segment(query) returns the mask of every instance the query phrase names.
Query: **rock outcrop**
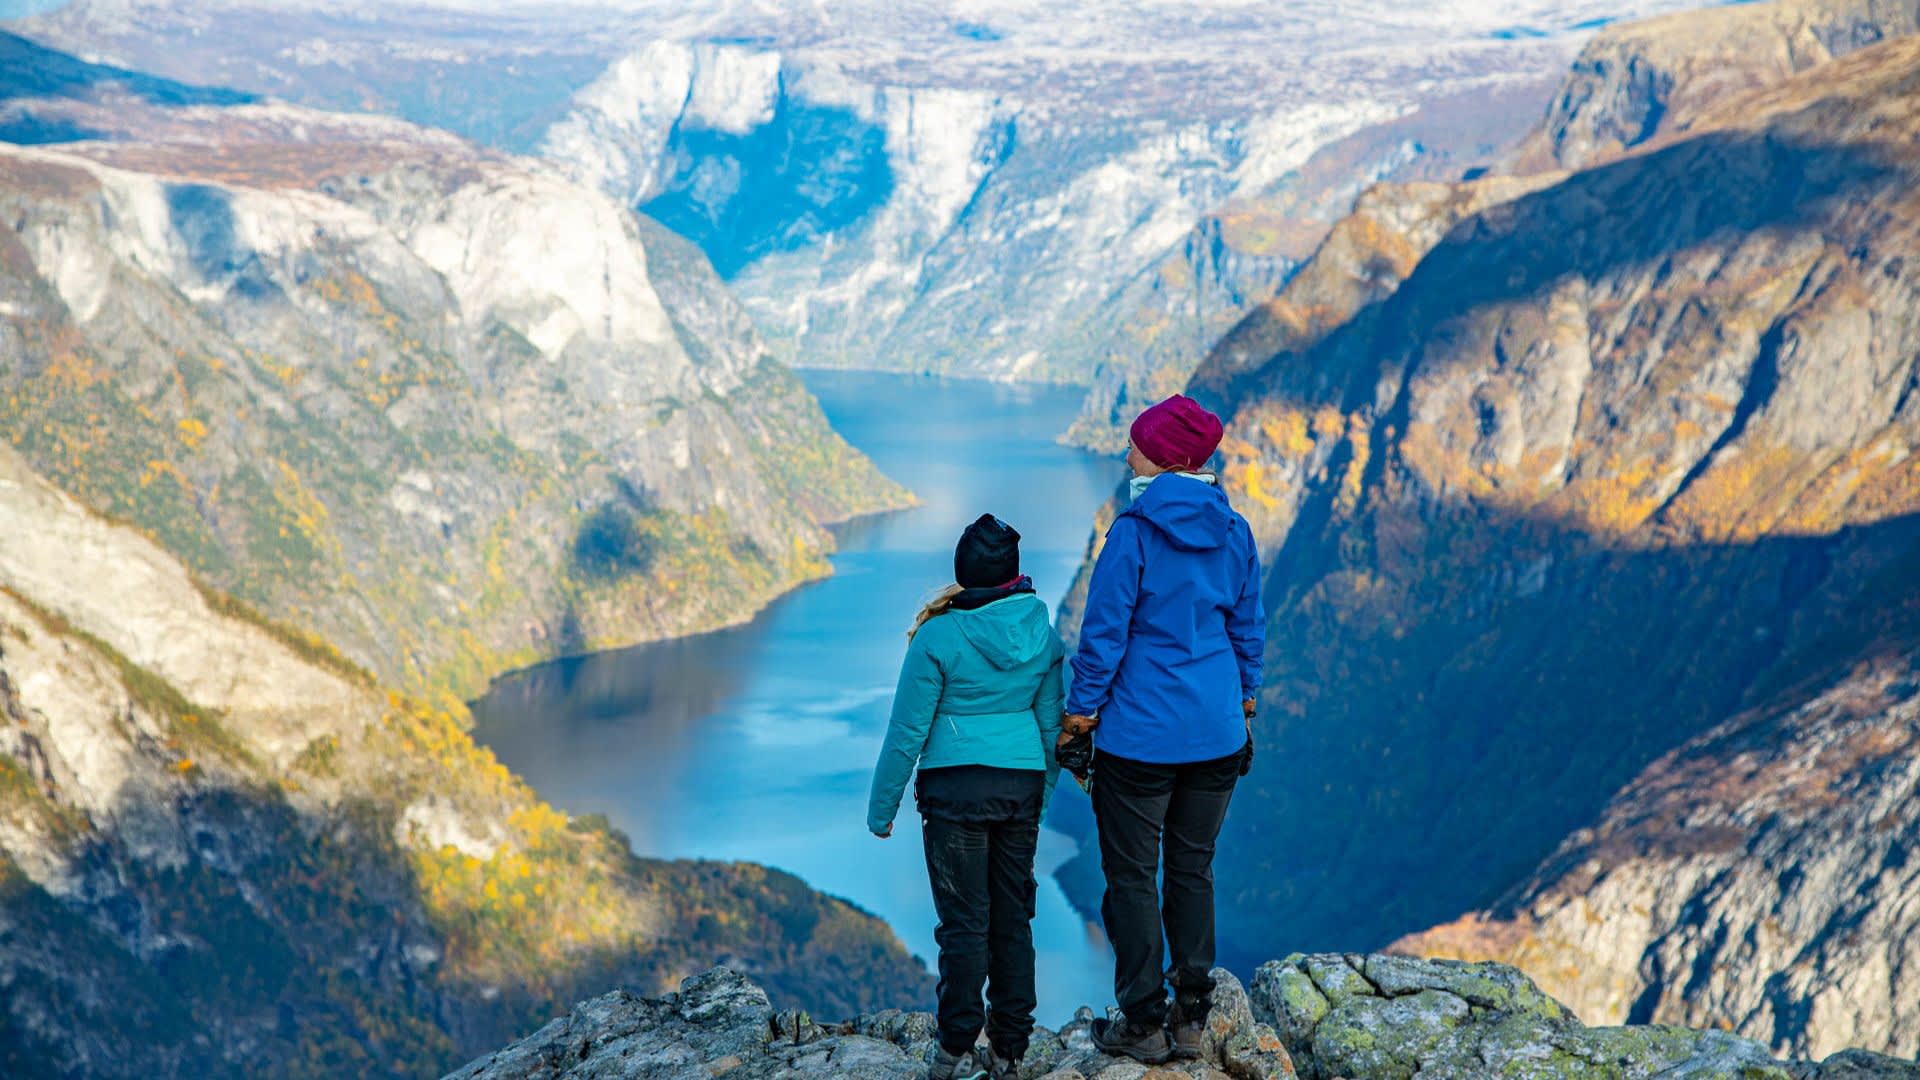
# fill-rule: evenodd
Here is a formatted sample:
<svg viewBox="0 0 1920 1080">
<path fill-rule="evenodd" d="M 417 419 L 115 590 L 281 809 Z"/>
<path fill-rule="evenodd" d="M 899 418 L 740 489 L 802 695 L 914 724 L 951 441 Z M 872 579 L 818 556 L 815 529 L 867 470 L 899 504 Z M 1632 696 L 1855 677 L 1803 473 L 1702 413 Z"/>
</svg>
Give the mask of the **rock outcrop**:
<svg viewBox="0 0 1920 1080">
<path fill-rule="evenodd" d="M 1756 1043 L 1725 1034 L 1668 1027 L 1586 1028 L 1513 968 L 1380 956 L 1319 954 L 1262 965 L 1249 994 L 1232 974 L 1216 968 L 1219 989 L 1200 1060 L 1153 1067 L 1102 1055 L 1091 1046 L 1089 1009 L 1058 1031 L 1040 1028 L 1020 1071 L 1027 1080 L 1166 1080 L 1181 1077 L 1245 1080 L 1483 1080 L 1494 1076 L 1552 1080 L 1915 1080 L 1920 1064 L 1852 1051 L 1818 1063 L 1775 1061 Z M 772 1007 L 763 991 L 735 972 L 718 969 L 687 980 L 676 994 L 654 1000 L 619 991 L 583 1003 L 538 1031 L 449 1075 L 448 1080 L 675 1080 L 712 1076 L 759 1078 L 839 1077 L 848 1080 L 920 1080 L 934 1047 L 934 1018 L 890 1009 L 833 1025 Z"/>
<path fill-rule="evenodd" d="M 493 673 L 557 654 L 696 631 L 742 620 L 780 592 L 826 571 L 827 523 L 907 500 L 834 433 L 797 378 L 775 361 L 695 248 L 598 193 L 542 169 L 403 122 L 263 104 L 178 106 L 126 97 L 120 72 L 99 71 L 56 96 L 12 99 L 8 109 L 92 136 L 43 146 L 0 146 L 0 433 L 50 478 L 103 512 L 147 528 L 201 574 L 270 613 L 318 632 L 383 679 L 476 692 Z"/>
</svg>

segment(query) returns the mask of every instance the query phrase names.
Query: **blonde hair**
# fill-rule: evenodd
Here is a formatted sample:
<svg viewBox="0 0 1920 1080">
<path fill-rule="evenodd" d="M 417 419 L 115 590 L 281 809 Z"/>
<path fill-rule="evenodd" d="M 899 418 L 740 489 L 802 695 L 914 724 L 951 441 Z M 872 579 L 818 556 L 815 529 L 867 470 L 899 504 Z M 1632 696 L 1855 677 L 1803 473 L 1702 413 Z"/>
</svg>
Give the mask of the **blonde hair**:
<svg viewBox="0 0 1920 1080">
<path fill-rule="evenodd" d="M 937 616 L 945 614 L 950 608 L 953 600 L 964 590 L 958 583 L 945 586 L 928 599 L 918 613 L 912 625 L 906 633 L 909 642 L 927 621 Z"/>
</svg>

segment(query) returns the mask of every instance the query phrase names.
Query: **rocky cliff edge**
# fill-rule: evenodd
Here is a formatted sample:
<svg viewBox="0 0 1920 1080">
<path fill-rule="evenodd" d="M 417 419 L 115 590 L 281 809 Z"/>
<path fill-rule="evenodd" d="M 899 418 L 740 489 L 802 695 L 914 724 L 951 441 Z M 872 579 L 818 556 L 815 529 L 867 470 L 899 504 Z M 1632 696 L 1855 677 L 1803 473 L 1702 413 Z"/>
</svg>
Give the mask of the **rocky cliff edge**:
<svg viewBox="0 0 1920 1080">
<path fill-rule="evenodd" d="M 1292 1078 L 1307 1080 L 1484 1080 L 1490 1078 L 1653 1080 L 1852 1080 L 1920 1078 L 1920 1064 L 1853 1050 L 1816 1062 L 1777 1062 L 1758 1044 L 1723 1032 L 1652 1026 L 1588 1028 L 1511 966 L 1378 955 L 1298 954 L 1259 967 L 1250 991 L 1222 968 L 1203 1058 L 1154 1068 L 1101 1055 L 1091 1042 L 1092 1011 L 1084 1008 L 1060 1030 L 1038 1029 L 1020 1074 L 1028 1080 L 1170 1080 L 1175 1077 Z M 820 1024 L 804 1013 L 776 1011 L 758 985 L 725 968 L 686 979 L 678 993 L 648 1000 L 620 990 L 588 1001 L 519 1042 L 467 1064 L 446 1080 L 692 1080 L 696 1078 L 842 1077 L 857 1080 L 903 1080 L 924 1076 L 936 1032 L 932 1015 L 888 1010 L 837 1024 Z"/>
</svg>

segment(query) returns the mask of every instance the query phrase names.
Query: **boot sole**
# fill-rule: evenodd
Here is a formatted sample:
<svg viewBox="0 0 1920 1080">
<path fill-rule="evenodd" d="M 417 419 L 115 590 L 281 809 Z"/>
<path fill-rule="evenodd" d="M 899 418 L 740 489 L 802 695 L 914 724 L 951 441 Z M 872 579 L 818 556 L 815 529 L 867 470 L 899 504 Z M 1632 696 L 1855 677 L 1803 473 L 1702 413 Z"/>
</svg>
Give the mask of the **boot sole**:
<svg viewBox="0 0 1920 1080">
<path fill-rule="evenodd" d="M 1092 1033 L 1092 1039 L 1096 1048 L 1106 1055 L 1124 1057 L 1143 1064 L 1154 1065 L 1164 1064 L 1174 1059 L 1174 1049 L 1170 1046 L 1156 1054 L 1131 1045 L 1109 1044 L 1100 1033 L 1108 1028 L 1098 1027 Z"/>
</svg>

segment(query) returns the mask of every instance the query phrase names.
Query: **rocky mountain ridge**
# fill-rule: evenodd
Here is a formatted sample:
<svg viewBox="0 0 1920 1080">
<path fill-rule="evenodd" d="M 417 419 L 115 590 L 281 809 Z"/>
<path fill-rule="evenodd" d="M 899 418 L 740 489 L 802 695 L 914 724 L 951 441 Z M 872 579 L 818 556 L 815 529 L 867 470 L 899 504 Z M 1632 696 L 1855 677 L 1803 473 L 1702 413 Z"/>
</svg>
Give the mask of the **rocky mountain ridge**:
<svg viewBox="0 0 1920 1080">
<path fill-rule="evenodd" d="M 1084 382 L 1130 346 L 1108 334 L 1119 319 L 1186 321 L 1185 290 L 1153 284 L 1162 265 L 1211 271 L 1214 259 L 1186 260 L 1179 250 L 1214 211 L 1294 185 L 1313 152 L 1364 128 L 1463 94 L 1494 102 L 1519 87 L 1538 89 L 1597 26 L 1683 6 L 1673 0 L 1512 0 L 1432 10 L 1395 4 L 1218 7 L 1171 2 L 1119 5 L 1093 21 L 1029 0 L 1011 0 L 964 13 L 936 3 L 838 5 L 830 9 L 702 3 L 543 4 L 540 17 L 445 2 L 355 7 L 225 0 L 214 6 L 150 0 L 83 0 L 22 24 L 41 41 L 169 74 L 215 69 L 228 84 L 330 107 L 372 108 L 467 132 L 519 151 L 537 144 L 575 177 L 645 209 L 700 243 L 779 346 L 804 363 Z M 1263 299 L 1303 252 L 1243 279 L 1226 267 L 1221 300 Z M 1382 167 L 1441 138 L 1370 150 Z M 1197 333 L 1217 332 L 1210 308 L 1198 315 Z M 1313 212 L 1285 229 L 1326 227 Z M 216 26 L 224 51 L 206 43 Z"/>
<path fill-rule="evenodd" d="M 496 672 L 556 654 L 712 628 L 745 618 L 781 591 L 826 571 L 827 523 L 908 500 L 833 432 L 797 380 L 774 360 L 698 252 L 661 228 L 537 166 L 397 121 L 314 112 L 280 104 L 176 107 L 113 97 L 112 81 L 68 96 L 15 100 L 12 108 L 91 134 L 87 140 L 0 148 L 0 353 L 0 429 L 41 471 L 97 508 L 150 529 L 200 573 L 266 611 L 313 629 L 386 679 L 474 691 Z"/>
<path fill-rule="evenodd" d="M 1784 1056 L 1856 1044 L 1911 1055 L 1904 966 L 1912 892 L 1904 815 L 1883 814 L 1865 835 L 1841 835 L 1866 807 L 1904 799 L 1904 659 L 1912 654 L 1914 378 L 1915 110 L 1920 38 L 1896 35 L 1908 6 L 1773 4 L 1666 26 L 1660 40 L 1718 55 L 1711 27 L 1803 26 L 1843 8 L 1891 19 L 1881 41 L 1752 91 L 1672 88 L 1665 126 L 1640 145 L 1575 170 L 1373 190 L 1279 297 L 1222 340 L 1191 386 L 1231 418 L 1223 453 L 1227 486 L 1269 556 L 1269 685 L 1259 734 L 1287 768 L 1248 779 L 1222 842 L 1223 937 L 1241 965 L 1287 941 L 1366 948 L 1479 911 L 1404 948 L 1518 961 L 1592 1020 L 1727 1024 Z M 1601 55 L 1639 32 L 1629 26 L 1596 39 Z"/>
<path fill-rule="evenodd" d="M 1351 954 L 1296 955 L 1260 966 L 1249 991 L 1228 971 L 1215 969 L 1219 985 L 1200 1060 L 1153 1067 L 1102 1055 L 1091 1044 L 1089 1008 L 1058 1031 L 1040 1028 L 1019 1072 L 1026 1080 L 1170 1080 L 1181 1077 L 1245 1080 L 1481 1080 L 1492 1075 L 1554 1080 L 1903 1080 L 1920 1075 L 1920 1064 L 1852 1050 L 1817 1063 L 1775 1061 L 1757 1044 L 1721 1033 L 1669 1027 L 1586 1028 L 1512 968 Z M 935 1045 L 932 1015 L 889 1010 L 825 1025 L 802 1013 L 774 1010 L 761 990 L 736 972 L 718 969 L 687 980 L 675 994 L 652 1000 L 617 992 L 585 1002 L 528 1037 L 449 1074 L 448 1080 L 643 1080 L 722 1075 L 742 1078 L 831 1076 L 856 1080 L 918 1080 Z"/>
<path fill-rule="evenodd" d="M 1876 42 L 1920 30 L 1920 7 L 1909 0 L 1836 0 L 1830 3 L 1731 5 L 1610 24 L 1587 44 L 1554 89 L 1536 92 L 1524 86 L 1439 100 L 1408 116 L 1367 128 L 1324 149 L 1286 181 L 1280 194 L 1216 211 L 1186 244 L 1142 277 L 1153 284 L 1143 297 L 1139 278 L 1091 321 L 1121 329 L 1090 350 L 1098 362 L 1085 413 L 1071 435 L 1100 448 L 1116 448 L 1137 409 L 1182 388 L 1221 339 L 1247 315 L 1255 327 L 1266 319 L 1260 310 L 1311 255 L 1329 227 L 1355 208 L 1356 195 L 1374 183 L 1457 181 L 1464 175 L 1528 175 L 1591 165 L 1666 132 L 1680 131 L 1707 107 Z M 1230 237 L 1248 234 L 1284 236 L 1306 248 L 1262 263 L 1262 245 L 1253 244 L 1249 261 Z M 1221 230 L 1213 218 L 1254 224 Z M 1227 237 L 1225 261 L 1218 258 L 1216 235 Z M 1263 272 L 1250 278 L 1240 267 L 1250 261 Z"/>
<path fill-rule="evenodd" d="M 636 859 L 618 833 L 555 813 L 468 738 L 462 705 L 391 693 L 319 643 L 271 622 L 197 580 L 175 558 L 129 527 L 107 522 L 43 481 L 11 450 L 0 446 L 0 987 L 0 1071 L 10 1076 L 246 1076 L 433 1075 L 585 991 L 616 983 L 657 991 L 719 960 L 757 970 L 784 1000 L 846 1010 L 926 995 L 926 975 L 880 922 L 785 875 L 755 866 Z"/>
<path fill-rule="evenodd" d="M 576 96 L 577 110 L 550 132 L 543 150 L 583 180 L 631 199 L 701 244 L 729 276 L 761 323 L 804 363 L 1086 382 L 1095 364 L 1157 342 L 1159 323 L 1189 318 L 1178 279 L 1161 295 L 1162 274 L 1220 269 L 1224 305 L 1244 304 L 1243 289 L 1268 294 L 1289 267 L 1257 253 L 1242 268 L 1207 257 L 1238 204 L 1285 186 L 1316 151 L 1359 130 L 1455 94 L 1496 102 L 1559 66 L 1557 46 L 1622 12 L 1471 11 L 1457 27 L 1385 10 L 1322 25 L 1318 12 L 1215 12 L 1167 6 L 1115 17 L 1145 24 L 1125 48 L 1099 46 L 1100 34 L 1052 28 L 1047 16 L 1013 7 L 983 20 L 980 38 L 940 42 L 898 59 L 885 54 L 893 20 L 877 14 L 880 31 L 854 39 L 835 28 L 768 26 L 742 44 L 691 42 L 663 33 Z M 1287 46 L 1257 56 L 1238 44 L 1269 36 Z M 1382 161 L 1426 149 L 1412 139 L 1381 151 Z M 1117 311 L 1138 321 L 1134 331 L 1109 341 Z M 1510 20 L 1558 28 L 1514 35 Z M 1202 309 L 1197 331 L 1223 329 Z M 1205 68 L 1187 66 L 1204 41 Z M 1207 72 L 1205 89 L 1188 84 L 1199 69 Z M 1493 145 L 1520 132 L 1516 121 Z"/>
</svg>

